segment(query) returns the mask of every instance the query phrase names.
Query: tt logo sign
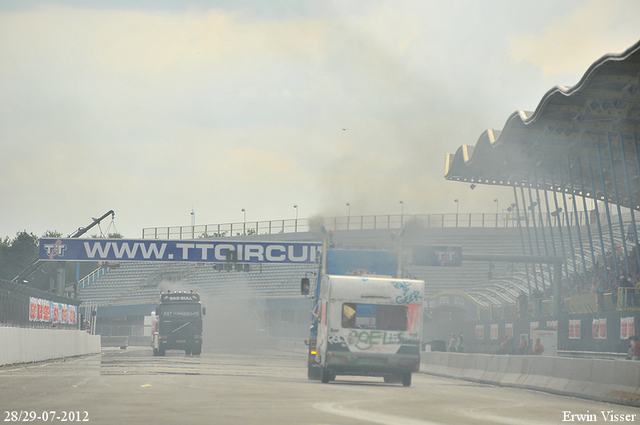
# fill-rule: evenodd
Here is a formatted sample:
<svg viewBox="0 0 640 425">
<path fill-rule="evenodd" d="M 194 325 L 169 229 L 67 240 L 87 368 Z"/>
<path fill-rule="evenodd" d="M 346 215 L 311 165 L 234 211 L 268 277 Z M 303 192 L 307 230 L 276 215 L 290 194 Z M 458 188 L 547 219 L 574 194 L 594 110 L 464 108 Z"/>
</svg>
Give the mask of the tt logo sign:
<svg viewBox="0 0 640 425">
<path fill-rule="evenodd" d="M 411 264 L 419 266 L 448 267 L 461 267 L 462 248 L 459 246 L 411 246 L 412 253 L 411 258 Z"/>
<path fill-rule="evenodd" d="M 458 251 L 453 248 L 455 247 L 448 247 L 444 250 L 440 250 L 436 249 L 434 253 L 438 262 L 440 266 L 445 266 L 450 263 L 456 263 L 458 259 Z"/>
<path fill-rule="evenodd" d="M 60 258 L 64 257 L 64 253 L 67 248 L 66 244 L 64 244 L 59 240 L 52 244 L 45 244 L 44 247 L 46 254 L 50 259 L 54 259 L 56 257 L 60 257 Z"/>
</svg>

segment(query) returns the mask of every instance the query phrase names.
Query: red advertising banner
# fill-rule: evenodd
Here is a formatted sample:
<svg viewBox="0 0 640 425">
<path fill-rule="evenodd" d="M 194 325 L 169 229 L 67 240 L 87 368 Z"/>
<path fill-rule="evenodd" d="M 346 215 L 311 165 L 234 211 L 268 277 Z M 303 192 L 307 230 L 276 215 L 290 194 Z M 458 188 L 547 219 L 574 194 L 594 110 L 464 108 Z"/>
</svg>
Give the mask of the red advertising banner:
<svg viewBox="0 0 640 425">
<path fill-rule="evenodd" d="M 493 340 L 497 340 L 499 336 L 499 325 L 497 324 L 491 324 L 490 333 L 490 339 Z"/>
<path fill-rule="evenodd" d="M 539 322 L 530 322 L 530 340 L 533 340 L 533 330 L 538 328 L 539 326 Z"/>
<path fill-rule="evenodd" d="M 38 299 L 37 300 L 38 312 L 37 317 L 37 321 L 42 321 L 43 313 L 43 306 L 42 301 L 44 300 Z"/>
<path fill-rule="evenodd" d="M 599 331 L 598 335 L 599 339 L 605 339 L 607 338 L 607 334 L 606 329 L 607 331 L 606 322 L 607 318 L 603 318 L 599 319 Z"/>
<path fill-rule="evenodd" d="M 51 321 L 51 302 L 46 300 L 43 300 L 43 316 L 42 321 L 47 322 Z"/>
<path fill-rule="evenodd" d="M 575 320 L 569 320 L 569 339 L 580 339 L 581 337 L 581 322 L 580 318 Z"/>
<path fill-rule="evenodd" d="M 32 297 L 30 297 L 29 316 L 29 320 L 32 321 L 36 321 L 38 317 L 38 306 L 37 299 Z"/>
<path fill-rule="evenodd" d="M 29 300 L 29 321 L 36 322 L 36 321 L 66 324 L 77 324 L 77 306 L 64 304 L 38 298 L 30 297 Z"/>
<path fill-rule="evenodd" d="M 475 337 L 480 340 L 484 339 L 484 325 L 476 325 L 475 330 Z"/>
<path fill-rule="evenodd" d="M 505 335 L 509 337 L 509 338 L 513 338 L 513 323 L 508 323 L 506 324 L 505 325 Z"/>
<path fill-rule="evenodd" d="M 599 319 L 593 319 L 592 326 L 592 335 L 593 339 L 606 339 L 606 318 L 601 318 Z"/>
<path fill-rule="evenodd" d="M 620 324 L 620 339 L 627 339 L 635 335 L 634 330 L 634 317 L 626 317 L 624 318 L 620 318 L 621 323 Z"/>
</svg>

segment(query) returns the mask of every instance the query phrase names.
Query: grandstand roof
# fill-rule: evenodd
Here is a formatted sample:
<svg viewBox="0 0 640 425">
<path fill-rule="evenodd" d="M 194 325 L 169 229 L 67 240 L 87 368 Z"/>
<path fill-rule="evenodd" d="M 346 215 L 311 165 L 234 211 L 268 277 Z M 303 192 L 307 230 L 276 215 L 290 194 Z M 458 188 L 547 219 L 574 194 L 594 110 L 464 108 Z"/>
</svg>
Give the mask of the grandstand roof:
<svg viewBox="0 0 640 425">
<path fill-rule="evenodd" d="M 609 202 L 616 203 L 614 193 L 618 193 L 621 205 L 629 206 L 629 197 L 626 185 L 624 166 L 629 170 L 632 207 L 640 211 L 640 188 L 637 165 L 638 145 L 637 134 L 640 127 L 640 40 L 621 54 L 607 54 L 591 65 L 577 85 L 569 88 L 556 86 L 545 94 L 534 112 L 516 111 L 509 116 L 502 130 L 485 130 L 474 145 L 461 145 L 454 154 L 446 154 L 445 179 L 470 183 L 539 188 L 558 191 L 604 200 L 603 187 L 598 160 L 599 149 L 603 165 L 605 187 Z M 611 174 L 612 164 L 616 174 L 617 192 Z M 594 187 L 591 186 L 590 167 L 593 172 Z M 584 194 L 580 184 L 583 180 Z"/>
</svg>

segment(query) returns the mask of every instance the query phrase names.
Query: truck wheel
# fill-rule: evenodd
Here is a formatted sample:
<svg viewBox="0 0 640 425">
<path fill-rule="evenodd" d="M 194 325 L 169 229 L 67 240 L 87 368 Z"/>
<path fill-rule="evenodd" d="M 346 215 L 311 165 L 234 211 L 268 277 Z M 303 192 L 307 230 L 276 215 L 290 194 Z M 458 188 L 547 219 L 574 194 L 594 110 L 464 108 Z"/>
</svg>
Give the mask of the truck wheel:
<svg viewBox="0 0 640 425">
<path fill-rule="evenodd" d="M 199 346 L 195 347 L 192 351 L 192 354 L 195 355 L 200 355 L 201 353 L 201 346 Z"/>
<path fill-rule="evenodd" d="M 159 348 L 158 351 L 158 355 L 161 356 L 165 356 L 166 352 L 167 351 L 163 348 Z"/>
<path fill-rule="evenodd" d="M 323 367 L 322 369 L 321 367 L 321 382 L 324 383 L 328 383 L 330 379 L 331 375 L 332 374 Z"/>
<path fill-rule="evenodd" d="M 157 348 L 153 348 L 153 356 L 158 356 L 158 350 Z"/>
<path fill-rule="evenodd" d="M 191 349 L 185 349 L 185 355 L 188 356 L 192 354 L 192 353 Z"/>
<path fill-rule="evenodd" d="M 404 372 L 402 375 L 402 385 L 406 387 L 410 386 L 411 384 L 412 374 L 409 370 L 409 372 Z"/>
</svg>

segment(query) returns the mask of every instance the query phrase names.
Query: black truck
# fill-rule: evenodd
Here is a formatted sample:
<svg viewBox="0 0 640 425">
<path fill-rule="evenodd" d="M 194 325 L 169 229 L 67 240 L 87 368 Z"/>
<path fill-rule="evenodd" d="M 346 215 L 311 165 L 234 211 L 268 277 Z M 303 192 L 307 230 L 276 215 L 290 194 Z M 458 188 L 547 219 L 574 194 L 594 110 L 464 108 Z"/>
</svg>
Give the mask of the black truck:
<svg viewBox="0 0 640 425">
<path fill-rule="evenodd" d="M 200 301 L 200 295 L 196 292 L 173 292 L 169 291 L 161 293 L 160 302 L 155 312 L 155 317 L 153 321 L 152 338 L 151 344 L 154 356 L 164 356 L 167 350 L 184 350 L 187 355 L 200 355 L 202 348 L 202 319 L 206 312 Z"/>
</svg>

